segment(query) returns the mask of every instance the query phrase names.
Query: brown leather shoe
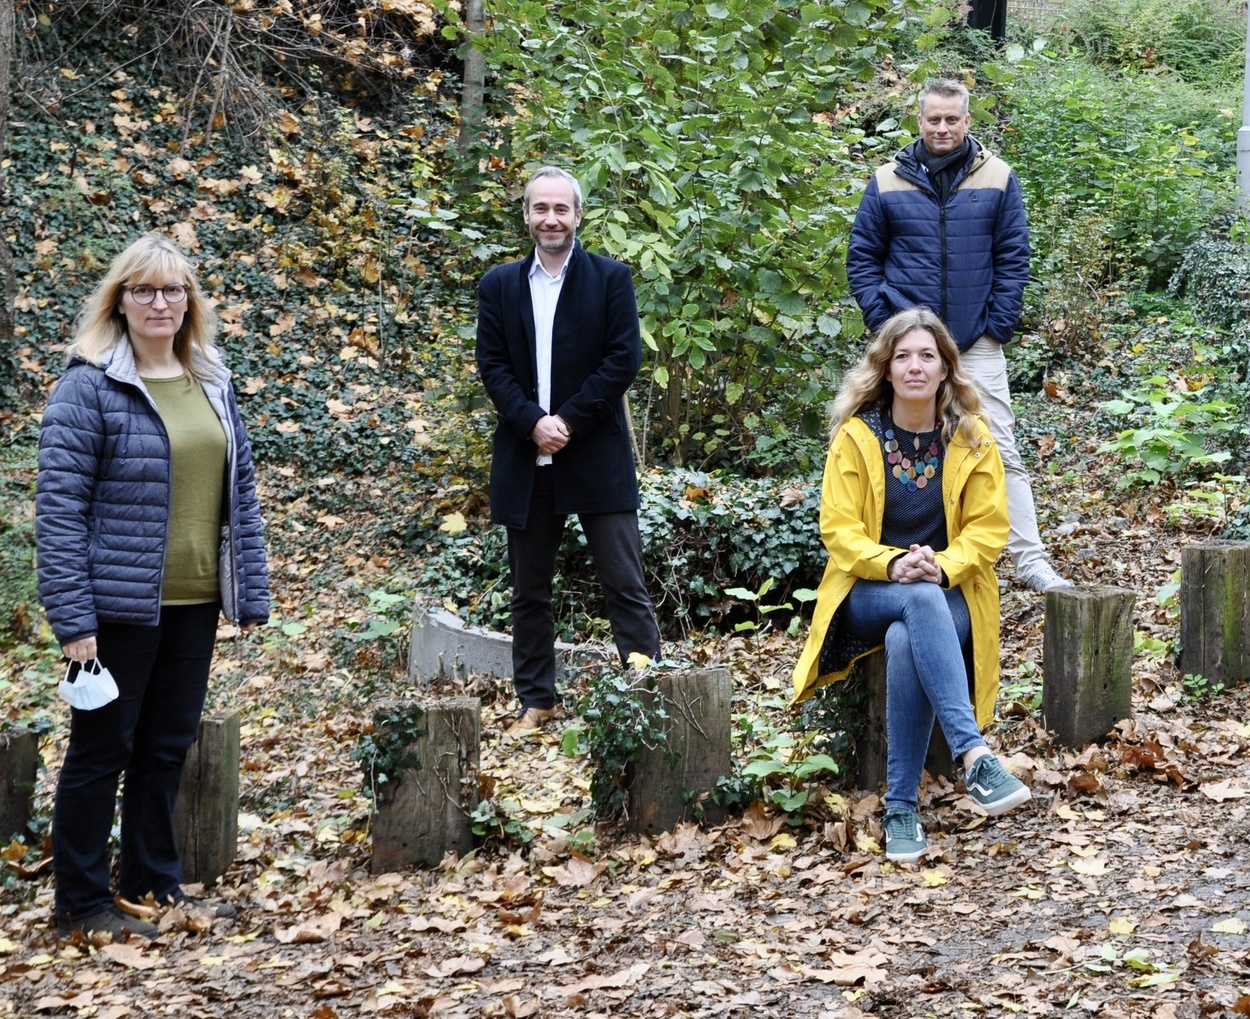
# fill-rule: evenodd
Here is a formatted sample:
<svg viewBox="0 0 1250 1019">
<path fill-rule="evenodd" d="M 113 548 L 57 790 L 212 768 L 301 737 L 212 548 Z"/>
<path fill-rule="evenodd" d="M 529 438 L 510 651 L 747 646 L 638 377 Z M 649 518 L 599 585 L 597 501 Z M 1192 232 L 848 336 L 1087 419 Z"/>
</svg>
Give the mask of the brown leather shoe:
<svg viewBox="0 0 1250 1019">
<path fill-rule="evenodd" d="M 524 710 L 520 716 L 506 731 L 506 736 L 515 737 L 542 729 L 547 722 L 559 716 L 561 712 L 558 705 L 551 708 L 530 707 Z"/>
</svg>

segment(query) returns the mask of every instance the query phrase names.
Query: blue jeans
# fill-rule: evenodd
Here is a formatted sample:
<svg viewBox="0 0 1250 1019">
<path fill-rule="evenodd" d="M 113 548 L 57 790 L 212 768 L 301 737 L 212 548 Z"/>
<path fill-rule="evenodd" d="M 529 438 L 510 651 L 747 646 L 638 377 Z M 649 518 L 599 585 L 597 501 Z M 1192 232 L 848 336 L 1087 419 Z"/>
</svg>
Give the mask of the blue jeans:
<svg viewBox="0 0 1250 1019">
<path fill-rule="evenodd" d="M 842 621 L 849 631 L 864 639 L 885 644 L 887 689 L 887 783 L 886 806 L 917 810 L 919 783 L 937 717 L 955 762 L 966 751 L 984 745 L 972 708 L 962 648 L 970 638 L 971 622 L 965 599 L 958 587 L 946 590 L 931 582 L 902 583 L 856 580 L 843 606 Z"/>
<path fill-rule="evenodd" d="M 54 801 L 52 835 L 57 917 L 81 920 L 111 905 L 109 839 L 114 820 L 119 777 L 124 771 L 120 824 L 119 892 L 133 902 L 151 892 L 159 902 L 178 891 L 182 876 L 173 827 L 173 815 L 186 754 L 196 736 L 206 692 L 220 606 L 209 603 L 161 607 L 161 623 L 152 627 L 100 621 L 97 636 L 100 662 L 110 669 L 120 691 L 117 700 L 90 712 L 72 709 L 69 742 Z"/>
</svg>

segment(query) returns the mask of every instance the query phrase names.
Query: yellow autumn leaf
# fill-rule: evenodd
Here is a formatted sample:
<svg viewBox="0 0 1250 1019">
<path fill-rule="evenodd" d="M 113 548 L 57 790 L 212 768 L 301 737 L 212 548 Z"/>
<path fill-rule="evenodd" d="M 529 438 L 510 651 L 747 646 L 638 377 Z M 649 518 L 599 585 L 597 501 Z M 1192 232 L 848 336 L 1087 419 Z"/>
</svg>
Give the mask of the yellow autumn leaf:
<svg viewBox="0 0 1250 1019">
<path fill-rule="evenodd" d="M 1250 738 L 1250 723 L 1240 725 L 1236 728 L 1235 733 L 1238 737 L 1245 738 Z"/>
<path fill-rule="evenodd" d="M 1045 893 L 1042 889 L 1032 885 L 1027 885 L 1010 893 L 1016 897 L 1020 897 L 1032 901 L 1036 901 L 1045 897 Z"/>
<path fill-rule="evenodd" d="M 223 956 L 209 956 L 207 955 L 200 958 L 200 963 L 205 966 L 212 967 L 223 965 L 228 960 Z"/>
<path fill-rule="evenodd" d="M 793 836 L 785 832 L 781 832 L 774 836 L 770 843 L 770 848 L 775 849 L 792 849 L 796 847 L 797 843 Z"/>
<path fill-rule="evenodd" d="M 15 944 L 7 938 L 0 938 L 0 954 L 5 954 L 12 953 L 16 948 Z"/>
<path fill-rule="evenodd" d="M 1087 858 L 1096 856 L 1100 850 L 1098 847 L 1078 847 L 1074 846 L 1070 847 L 1073 854 L 1079 857 Z"/>
<path fill-rule="evenodd" d="M 650 665 L 651 660 L 645 653 L 634 651 L 628 655 L 627 662 L 634 669 L 639 671 L 644 670 Z"/>
<path fill-rule="evenodd" d="M 1080 859 L 1069 861 L 1068 866 L 1077 873 L 1087 876 L 1101 876 L 1110 872 L 1105 860 L 1093 859 Z"/>
<path fill-rule="evenodd" d="M 1245 933 L 1248 929 L 1247 924 L 1235 917 L 1230 917 L 1215 924 L 1211 929 L 1213 932 L 1218 933 L 1240 935 Z"/>
<path fill-rule="evenodd" d="M 456 512 L 448 514 L 444 515 L 443 522 L 439 527 L 439 531 L 453 535 L 462 532 L 468 527 L 463 514 Z"/>
<path fill-rule="evenodd" d="M 922 875 L 925 885 L 929 887 L 939 887 L 945 885 L 948 881 L 948 877 L 939 870 L 935 869 L 923 871 Z"/>
<path fill-rule="evenodd" d="M 1109 927 L 1110 933 L 1114 935 L 1128 935 L 1133 933 L 1137 925 L 1135 922 L 1122 918 L 1117 917 L 1110 920 Z"/>
<path fill-rule="evenodd" d="M 1055 814 L 1063 820 L 1074 821 L 1080 820 L 1080 814 L 1067 804 L 1062 804 L 1055 810 Z"/>
</svg>

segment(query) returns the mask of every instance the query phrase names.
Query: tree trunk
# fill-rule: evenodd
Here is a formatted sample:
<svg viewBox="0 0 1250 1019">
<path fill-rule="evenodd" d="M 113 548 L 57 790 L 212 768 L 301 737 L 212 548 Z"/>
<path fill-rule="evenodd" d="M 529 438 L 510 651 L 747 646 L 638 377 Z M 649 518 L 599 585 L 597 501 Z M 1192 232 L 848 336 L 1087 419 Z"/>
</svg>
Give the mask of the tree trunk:
<svg viewBox="0 0 1250 1019">
<path fill-rule="evenodd" d="M 723 819 L 723 811 L 711 800 L 719 778 L 732 774 L 731 722 L 732 686 L 728 668 L 716 667 L 658 675 L 656 695 L 669 715 L 664 727 L 668 738 L 666 746 L 646 751 L 631 773 L 628 794 L 628 827 L 634 833 L 671 831 L 678 823 L 700 814 L 714 824 Z M 670 761 L 670 753 L 677 754 L 676 762 Z"/>
<path fill-rule="evenodd" d="M 1107 735 L 1119 721 L 1132 717 L 1132 688 L 1131 671 L 1134 648 L 1133 611 L 1137 594 L 1104 584 L 1052 590 L 1046 596 L 1043 659 L 1043 720 L 1064 747 L 1080 748 Z"/>
<path fill-rule="evenodd" d="M 465 44 L 462 98 L 460 109 L 460 128 L 457 147 L 462 154 L 469 150 L 480 134 L 484 117 L 485 62 L 483 53 L 473 42 L 484 35 L 485 25 L 484 0 L 467 0 L 466 15 L 467 38 Z"/>
</svg>

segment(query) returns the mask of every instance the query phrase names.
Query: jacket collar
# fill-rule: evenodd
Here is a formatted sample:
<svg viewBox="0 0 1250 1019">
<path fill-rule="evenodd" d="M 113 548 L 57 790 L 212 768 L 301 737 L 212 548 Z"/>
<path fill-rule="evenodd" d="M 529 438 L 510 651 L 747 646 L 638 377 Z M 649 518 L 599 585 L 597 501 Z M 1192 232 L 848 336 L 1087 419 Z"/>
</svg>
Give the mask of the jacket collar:
<svg viewBox="0 0 1250 1019">
<path fill-rule="evenodd" d="M 132 385 L 143 386 L 128 336 L 124 333 L 119 341 L 102 356 L 99 366 L 106 376 L 117 381 Z M 215 384 L 223 388 L 229 385 L 231 374 L 221 361 L 217 349 L 213 346 L 211 359 L 197 354 L 195 358 L 196 366 L 206 372 L 212 379 Z"/>
<path fill-rule="evenodd" d="M 916 154 L 917 147 L 923 145 L 923 139 L 918 138 L 906 146 L 896 154 L 893 160 L 898 172 L 907 179 L 917 183 L 927 183 L 927 174 Z M 956 177 L 956 183 L 970 175 L 992 157 L 992 153 L 974 137 L 969 135 L 972 145 L 973 153 L 965 167 Z"/>
</svg>

